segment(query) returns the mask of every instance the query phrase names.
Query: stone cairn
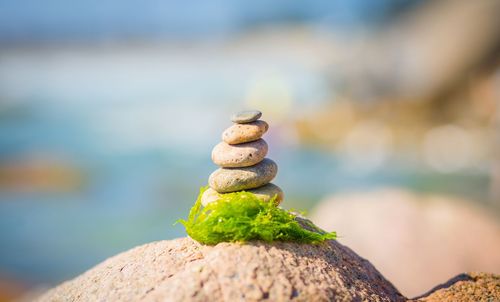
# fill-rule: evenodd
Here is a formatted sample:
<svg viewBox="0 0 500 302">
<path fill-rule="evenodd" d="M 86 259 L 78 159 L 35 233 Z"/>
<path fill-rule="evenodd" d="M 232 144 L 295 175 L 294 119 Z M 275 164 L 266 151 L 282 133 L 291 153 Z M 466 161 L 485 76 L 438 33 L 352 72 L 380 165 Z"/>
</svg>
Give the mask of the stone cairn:
<svg viewBox="0 0 500 302">
<path fill-rule="evenodd" d="M 204 206 L 220 198 L 221 194 L 233 192 L 244 191 L 250 192 L 254 194 L 260 199 L 267 202 L 276 196 L 275 202 L 277 206 L 283 199 L 283 191 L 277 186 L 269 182 L 276 176 L 278 168 L 275 162 L 265 157 L 268 151 L 268 146 L 265 140 L 261 138 L 267 131 L 269 126 L 266 122 L 258 119 L 263 115 L 260 111 L 254 110 L 249 111 L 243 111 L 235 114 L 230 118 L 234 124 L 225 130 L 222 134 L 222 141 L 213 148 L 211 157 L 213 162 L 220 167 L 209 176 L 209 184 L 210 188 L 206 190 L 202 196 L 201 201 Z"/>
</svg>

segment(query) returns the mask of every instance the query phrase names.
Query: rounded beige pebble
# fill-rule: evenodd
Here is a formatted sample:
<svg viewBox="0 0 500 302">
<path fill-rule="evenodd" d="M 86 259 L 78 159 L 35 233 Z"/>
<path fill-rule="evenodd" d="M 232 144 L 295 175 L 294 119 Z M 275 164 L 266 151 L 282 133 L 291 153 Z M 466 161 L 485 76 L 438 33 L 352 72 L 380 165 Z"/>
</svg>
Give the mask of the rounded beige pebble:
<svg viewBox="0 0 500 302">
<path fill-rule="evenodd" d="M 278 168 L 275 162 L 267 158 L 266 158 L 259 163 L 253 166 L 240 168 L 219 168 L 210 175 L 209 182 L 210 187 L 220 193 L 225 193 L 251 189 L 260 187 L 268 183 L 276 176 Z"/>
<path fill-rule="evenodd" d="M 201 202 L 203 206 L 207 206 L 206 205 L 219 199 L 221 195 L 221 194 L 211 188 L 207 188 L 209 189 L 205 190 L 201 197 Z"/>
<path fill-rule="evenodd" d="M 282 201 L 284 197 L 283 191 L 277 186 L 271 183 L 255 189 L 246 190 L 256 195 L 256 197 L 265 202 L 269 201 L 276 196 L 275 205 L 279 205 Z M 203 194 L 201 198 L 201 202 L 203 206 L 204 206 L 219 199 L 225 193 L 219 193 L 211 188 L 208 188 Z"/>
<path fill-rule="evenodd" d="M 268 145 L 262 138 L 256 141 L 235 145 L 230 145 L 225 142 L 222 142 L 216 145 L 212 151 L 212 161 L 217 165 L 223 167 L 246 167 L 255 165 L 264 159 L 268 151 Z"/>
<path fill-rule="evenodd" d="M 265 121 L 258 120 L 250 123 L 242 124 L 235 124 L 231 126 L 224 131 L 222 135 L 222 140 L 229 144 L 237 144 L 249 142 L 257 140 L 261 138 L 267 131 L 269 127 Z"/>
<path fill-rule="evenodd" d="M 280 187 L 271 183 L 269 183 L 261 187 L 253 189 L 246 191 L 255 194 L 258 198 L 266 202 L 270 201 L 270 200 L 276 196 L 275 204 L 276 206 L 280 204 L 283 200 L 284 196 L 284 194 Z"/>
</svg>

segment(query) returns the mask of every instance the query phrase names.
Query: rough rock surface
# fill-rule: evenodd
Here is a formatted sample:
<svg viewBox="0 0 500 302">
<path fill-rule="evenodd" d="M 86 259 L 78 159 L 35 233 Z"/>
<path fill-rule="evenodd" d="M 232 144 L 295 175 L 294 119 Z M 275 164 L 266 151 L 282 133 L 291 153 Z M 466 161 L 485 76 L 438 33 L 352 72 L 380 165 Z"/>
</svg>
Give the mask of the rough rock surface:
<svg viewBox="0 0 500 302">
<path fill-rule="evenodd" d="M 411 297 L 418 296 L 453 276 L 463 272 L 480 271 L 500 274 L 500 221 L 493 211 L 489 211 L 475 203 L 453 197 L 434 194 L 419 194 L 405 190 L 388 188 L 362 193 L 339 193 L 327 198 L 312 210 L 310 214 L 311 219 L 320 227 L 327 230 L 334 230 L 342 235 L 338 240 L 367 259 L 406 296 Z"/>
<path fill-rule="evenodd" d="M 68 281 L 44 294 L 38 301 L 264 301 L 404 301 L 405 299 L 368 261 L 361 258 L 348 248 L 335 241 L 329 241 L 319 245 L 311 245 L 292 243 L 272 243 L 252 242 L 245 244 L 222 243 L 215 246 L 203 246 L 188 238 L 181 238 L 177 240 L 153 242 L 133 249 L 108 259 L 75 279 Z"/>
<path fill-rule="evenodd" d="M 500 301 L 500 275 L 481 273 L 470 273 L 456 276 L 444 284 L 438 286 L 426 294 L 414 301 L 429 302 L 446 302 L 475 301 Z"/>
</svg>

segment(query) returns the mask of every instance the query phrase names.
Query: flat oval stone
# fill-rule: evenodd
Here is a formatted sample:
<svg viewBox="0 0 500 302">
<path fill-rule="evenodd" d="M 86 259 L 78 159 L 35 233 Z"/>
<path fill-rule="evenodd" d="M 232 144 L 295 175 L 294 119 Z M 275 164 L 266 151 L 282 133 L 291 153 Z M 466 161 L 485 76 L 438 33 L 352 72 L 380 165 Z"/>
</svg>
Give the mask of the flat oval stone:
<svg viewBox="0 0 500 302">
<path fill-rule="evenodd" d="M 235 123 L 242 123 L 240 124 L 253 122 L 259 119 L 262 115 L 261 111 L 255 110 L 248 110 L 246 111 L 241 111 L 232 115 L 231 117 L 231 121 Z"/>
<path fill-rule="evenodd" d="M 262 137 L 264 133 L 266 133 L 269 127 L 265 121 L 258 120 L 253 122 L 242 124 L 234 124 L 225 130 L 222 135 L 222 140 L 229 144 L 238 144 L 257 140 Z"/>
<path fill-rule="evenodd" d="M 267 158 L 266 158 L 259 163 L 253 166 L 241 168 L 219 168 L 210 175 L 209 182 L 210 187 L 220 193 L 225 193 L 251 189 L 257 188 L 268 183 L 276 176 L 278 168 L 275 162 Z"/>
<path fill-rule="evenodd" d="M 207 188 L 209 189 L 205 190 L 201 197 L 201 202 L 203 206 L 207 206 L 206 205 L 217 200 L 221 197 L 222 194 L 219 193 L 213 189 L 211 188 Z"/>
<path fill-rule="evenodd" d="M 268 144 L 262 139 L 260 139 L 255 141 L 236 145 L 230 145 L 225 142 L 222 142 L 216 145 L 212 151 L 212 161 L 217 165 L 223 167 L 246 167 L 255 165 L 264 159 L 268 151 Z"/>
<path fill-rule="evenodd" d="M 284 196 L 284 194 L 280 187 L 271 183 L 269 183 L 265 185 L 264 186 L 253 189 L 247 190 L 249 192 L 254 194 L 260 199 L 266 202 L 268 202 L 273 198 L 276 196 L 276 200 L 274 202 L 276 206 L 280 204 L 283 200 Z"/>
<path fill-rule="evenodd" d="M 280 204 L 284 198 L 284 194 L 282 190 L 277 186 L 271 183 L 269 183 L 261 187 L 254 189 L 247 190 L 247 191 L 256 195 L 256 197 L 265 202 L 269 202 L 273 198 L 276 196 L 276 200 L 274 202 L 276 206 Z M 228 193 L 219 193 L 212 188 L 208 188 L 203 194 L 201 198 L 201 202 L 203 206 L 206 206 L 208 203 L 216 201 L 223 195 Z"/>
</svg>

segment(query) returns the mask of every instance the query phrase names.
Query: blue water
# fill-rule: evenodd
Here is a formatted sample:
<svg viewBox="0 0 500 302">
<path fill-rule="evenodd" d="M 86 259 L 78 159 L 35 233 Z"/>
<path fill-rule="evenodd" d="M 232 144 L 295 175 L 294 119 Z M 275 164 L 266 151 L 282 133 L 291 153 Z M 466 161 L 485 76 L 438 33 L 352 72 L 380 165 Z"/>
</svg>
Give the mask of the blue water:
<svg viewBox="0 0 500 302">
<path fill-rule="evenodd" d="M 0 40 L 12 41 L 81 40 L 99 40 L 135 38 L 145 39 L 166 37 L 189 38 L 222 37 L 240 32 L 249 28 L 269 25 L 307 23 L 329 28 L 336 28 L 358 26 L 370 26 L 385 21 L 395 14 L 417 4 L 421 0 L 351 0 L 329 1 L 325 0 L 313 1 L 300 0 L 291 2 L 286 0 L 272 1 L 221 0 L 206 2 L 179 0 L 161 1 L 118 0 L 108 1 L 75 1 L 53 0 L 41 2 L 34 0 L 1 0 L 0 5 Z"/>
</svg>

